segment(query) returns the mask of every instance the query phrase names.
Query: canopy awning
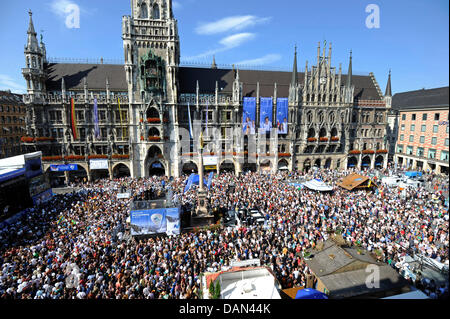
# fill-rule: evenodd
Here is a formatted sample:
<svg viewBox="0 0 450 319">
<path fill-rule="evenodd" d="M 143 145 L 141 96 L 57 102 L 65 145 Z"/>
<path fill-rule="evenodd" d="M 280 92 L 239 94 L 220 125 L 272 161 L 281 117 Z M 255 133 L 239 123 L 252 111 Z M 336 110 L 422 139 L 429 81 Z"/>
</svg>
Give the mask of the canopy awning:
<svg viewBox="0 0 450 319">
<path fill-rule="evenodd" d="M 295 299 L 328 299 L 328 296 L 325 294 L 317 290 L 309 288 L 305 288 L 307 289 L 302 289 L 297 292 Z"/>
<path fill-rule="evenodd" d="M 320 179 L 314 179 L 301 184 L 304 186 L 310 189 L 323 192 L 332 191 L 333 189 L 332 187 L 326 184 Z"/>
<path fill-rule="evenodd" d="M 378 185 L 371 180 L 370 177 L 357 174 L 351 174 L 344 178 L 340 184 L 337 185 L 348 190 L 352 190 L 356 189 L 365 188 L 378 187 Z"/>
</svg>

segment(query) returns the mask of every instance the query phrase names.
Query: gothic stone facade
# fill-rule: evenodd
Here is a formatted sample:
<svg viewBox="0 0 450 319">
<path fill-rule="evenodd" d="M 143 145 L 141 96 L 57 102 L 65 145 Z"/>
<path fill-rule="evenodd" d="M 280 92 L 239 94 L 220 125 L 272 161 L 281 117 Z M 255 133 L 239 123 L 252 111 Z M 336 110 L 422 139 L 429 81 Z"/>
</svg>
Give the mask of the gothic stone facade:
<svg viewBox="0 0 450 319">
<path fill-rule="evenodd" d="M 136 177 L 144 177 L 154 174 L 176 176 L 198 170 L 197 143 L 189 140 L 189 117 L 193 123 L 202 122 L 205 129 L 207 119 L 208 134 L 204 135 L 205 153 L 216 162 L 206 162 L 206 169 L 219 170 L 229 169 L 239 173 L 246 169 L 275 171 L 279 169 L 302 170 L 315 166 L 342 169 L 349 167 L 378 167 L 387 165 L 385 133 L 387 121 L 387 112 L 391 107 L 390 78 L 385 96 L 381 91 L 373 74 L 367 76 L 353 75 L 351 55 L 347 74 L 342 74 L 342 64 L 337 71 L 332 64 L 332 46 L 317 49 L 317 63 L 310 67 L 306 61 L 305 73 L 297 72 L 297 50 L 294 57 L 293 72 L 283 72 L 228 69 L 218 69 L 214 62 L 211 68 L 180 67 L 180 43 L 176 20 L 172 13 L 172 0 L 132 0 L 132 14 L 121 19 L 125 65 L 96 64 L 50 63 L 47 59 L 45 46 L 42 40 L 38 43 L 31 12 L 25 52 L 26 67 L 22 70 L 28 89 L 24 98 L 27 108 L 27 136 L 22 140 L 29 151 L 40 150 L 47 169 L 51 164 L 77 163 L 89 179 L 102 175 L 111 177 L 126 174 Z M 259 133 L 251 140 L 228 132 L 242 132 L 243 97 L 256 97 L 256 118 L 258 122 L 261 97 L 273 97 L 275 115 L 277 97 L 289 98 L 289 133 L 268 139 Z M 90 170 L 89 160 L 94 158 L 108 158 L 109 169 L 104 172 Z M 71 122 L 71 99 L 74 101 L 78 137 L 73 136 Z M 94 100 L 98 103 L 98 133 L 95 137 Z M 250 153 L 257 144 L 256 156 Z"/>
</svg>

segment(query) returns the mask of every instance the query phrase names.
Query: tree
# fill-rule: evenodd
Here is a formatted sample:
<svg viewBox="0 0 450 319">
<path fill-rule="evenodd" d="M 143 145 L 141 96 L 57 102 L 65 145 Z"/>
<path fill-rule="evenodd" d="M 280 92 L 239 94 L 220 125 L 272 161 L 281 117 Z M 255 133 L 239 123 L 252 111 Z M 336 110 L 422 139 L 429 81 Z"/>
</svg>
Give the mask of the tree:
<svg viewBox="0 0 450 319">
<path fill-rule="evenodd" d="M 214 283 L 212 280 L 210 283 L 209 290 L 209 294 L 211 299 L 216 299 L 214 298 L 215 296 L 215 292 Z"/>
<path fill-rule="evenodd" d="M 215 288 L 214 295 L 214 299 L 220 299 L 221 295 L 221 290 L 220 281 L 218 280 Z"/>
</svg>

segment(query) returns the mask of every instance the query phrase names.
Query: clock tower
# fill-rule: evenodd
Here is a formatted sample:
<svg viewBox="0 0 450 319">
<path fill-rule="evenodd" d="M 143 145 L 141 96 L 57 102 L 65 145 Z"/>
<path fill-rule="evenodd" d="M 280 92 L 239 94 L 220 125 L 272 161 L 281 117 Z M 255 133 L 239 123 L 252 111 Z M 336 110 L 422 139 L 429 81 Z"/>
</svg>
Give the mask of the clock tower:
<svg viewBox="0 0 450 319">
<path fill-rule="evenodd" d="M 177 72 L 180 60 L 180 49 L 177 22 L 174 18 L 172 8 L 172 0 L 131 0 L 132 16 L 123 16 L 122 27 L 126 77 L 129 89 L 130 103 L 149 103 L 152 98 L 168 103 L 176 103 L 177 97 Z"/>
</svg>

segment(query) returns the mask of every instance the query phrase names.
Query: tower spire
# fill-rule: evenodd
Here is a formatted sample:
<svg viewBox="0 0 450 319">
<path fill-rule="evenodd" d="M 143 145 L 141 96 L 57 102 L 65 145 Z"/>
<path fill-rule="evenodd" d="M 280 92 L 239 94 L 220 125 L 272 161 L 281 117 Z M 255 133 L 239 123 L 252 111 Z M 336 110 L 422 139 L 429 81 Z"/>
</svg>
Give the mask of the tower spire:
<svg viewBox="0 0 450 319">
<path fill-rule="evenodd" d="M 37 38 L 37 34 L 35 30 L 32 18 L 32 12 L 30 9 L 28 13 L 30 17 L 29 20 L 29 26 L 27 32 L 27 48 L 26 46 L 27 51 L 36 52 L 40 52 Z"/>
<path fill-rule="evenodd" d="M 293 66 L 292 77 L 291 84 L 292 86 L 296 86 L 298 83 L 298 76 L 297 59 L 297 45 L 295 45 L 295 50 Z"/>
<path fill-rule="evenodd" d="M 211 69 L 212 68 L 213 69 L 217 69 L 217 65 L 215 59 L 215 55 L 213 55 L 213 60 Z"/>
<path fill-rule="evenodd" d="M 389 96 L 390 98 L 392 96 L 391 83 L 391 70 L 389 70 L 389 73 L 387 85 L 386 89 L 385 96 Z"/>
<path fill-rule="evenodd" d="M 352 49 L 350 52 L 350 57 L 348 73 L 347 80 L 347 87 L 350 88 L 352 84 Z"/>
</svg>

